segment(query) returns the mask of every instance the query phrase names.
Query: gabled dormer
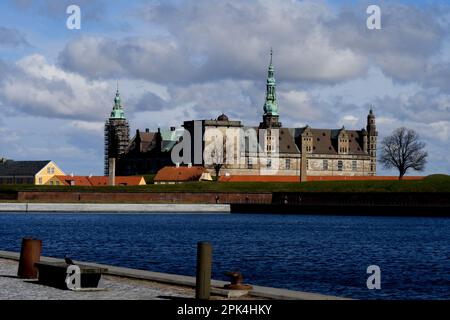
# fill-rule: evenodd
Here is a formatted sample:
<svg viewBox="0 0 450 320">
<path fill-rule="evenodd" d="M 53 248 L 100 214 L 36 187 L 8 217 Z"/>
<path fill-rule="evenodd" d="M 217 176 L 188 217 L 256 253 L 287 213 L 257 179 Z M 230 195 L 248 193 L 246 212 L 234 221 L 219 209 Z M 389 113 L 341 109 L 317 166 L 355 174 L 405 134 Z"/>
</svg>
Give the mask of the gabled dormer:
<svg viewBox="0 0 450 320">
<path fill-rule="evenodd" d="M 307 153 L 312 153 L 313 151 L 314 146 L 313 145 L 313 134 L 311 128 L 307 125 L 301 135 L 302 151 L 304 151 Z"/>
<path fill-rule="evenodd" d="M 342 130 L 341 128 L 337 137 L 338 143 L 337 142 L 338 150 L 338 154 L 348 154 L 349 152 L 349 136 L 343 125 Z"/>
</svg>

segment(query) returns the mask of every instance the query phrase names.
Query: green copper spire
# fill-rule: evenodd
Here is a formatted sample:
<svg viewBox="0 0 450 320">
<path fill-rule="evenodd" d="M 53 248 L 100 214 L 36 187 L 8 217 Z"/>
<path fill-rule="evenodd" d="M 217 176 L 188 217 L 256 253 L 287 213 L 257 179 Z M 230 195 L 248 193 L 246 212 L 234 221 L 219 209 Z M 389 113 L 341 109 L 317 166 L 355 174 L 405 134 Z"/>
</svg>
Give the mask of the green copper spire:
<svg viewBox="0 0 450 320">
<path fill-rule="evenodd" d="M 114 100 L 114 104 L 113 109 L 110 116 L 110 119 L 125 119 L 125 115 L 121 104 L 121 100 L 119 91 L 118 84 L 117 85 L 117 89 L 116 94 Z"/>
<path fill-rule="evenodd" d="M 268 74 L 266 90 L 266 100 L 264 106 L 264 114 L 268 114 L 277 116 L 278 114 L 278 107 L 276 97 L 276 81 L 274 76 L 273 55 L 273 51 L 271 48 L 270 57 L 270 64 L 268 70 Z"/>
</svg>

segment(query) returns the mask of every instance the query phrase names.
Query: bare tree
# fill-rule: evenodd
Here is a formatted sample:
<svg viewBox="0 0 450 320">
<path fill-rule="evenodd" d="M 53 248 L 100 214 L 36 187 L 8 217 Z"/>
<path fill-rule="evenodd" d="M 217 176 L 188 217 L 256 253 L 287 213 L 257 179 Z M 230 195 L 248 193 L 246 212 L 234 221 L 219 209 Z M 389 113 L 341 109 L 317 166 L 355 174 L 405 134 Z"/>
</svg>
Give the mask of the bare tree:
<svg viewBox="0 0 450 320">
<path fill-rule="evenodd" d="M 413 130 L 402 127 L 395 130 L 391 135 L 386 137 L 382 140 L 381 147 L 382 148 L 380 157 L 380 161 L 386 169 L 397 168 L 399 171 L 399 179 L 401 180 L 408 170 L 411 169 L 418 171 L 424 170 L 426 162 L 427 153 L 424 149 L 425 147 L 425 143 L 421 142 L 417 133 Z"/>
<path fill-rule="evenodd" d="M 219 181 L 220 172 L 222 168 L 224 165 L 224 148 L 223 146 L 219 146 L 214 150 L 212 156 L 213 164 L 214 172 L 215 170 L 216 181 Z"/>
<path fill-rule="evenodd" d="M 215 172 L 215 173 L 217 180 L 215 181 L 219 181 L 219 177 L 220 171 L 223 165 L 223 163 L 221 163 L 217 162 L 219 163 L 214 163 L 213 165 Z"/>
</svg>

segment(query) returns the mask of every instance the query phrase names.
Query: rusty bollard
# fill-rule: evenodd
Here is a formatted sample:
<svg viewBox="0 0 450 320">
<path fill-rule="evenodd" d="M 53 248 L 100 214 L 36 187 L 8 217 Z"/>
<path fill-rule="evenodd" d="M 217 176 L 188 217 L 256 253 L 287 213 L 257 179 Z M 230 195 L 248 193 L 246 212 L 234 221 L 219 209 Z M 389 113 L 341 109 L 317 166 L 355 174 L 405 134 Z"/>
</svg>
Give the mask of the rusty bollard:
<svg viewBox="0 0 450 320">
<path fill-rule="evenodd" d="M 38 239 L 27 238 L 23 238 L 22 241 L 20 257 L 18 271 L 18 277 L 25 279 L 36 279 L 38 275 L 38 271 L 36 267 L 35 268 L 35 263 L 40 261 L 41 252 L 42 248 L 42 241 Z"/>
<path fill-rule="evenodd" d="M 204 300 L 208 300 L 210 297 L 211 275 L 212 251 L 212 247 L 211 243 L 207 242 L 198 242 L 197 247 L 197 260 L 196 283 L 196 299 Z"/>
<path fill-rule="evenodd" d="M 251 290 L 254 288 L 250 285 L 248 285 L 243 283 L 243 278 L 244 280 L 242 273 L 237 271 L 233 271 L 235 272 L 226 272 L 225 275 L 229 277 L 230 277 L 230 284 L 226 284 L 223 288 L 230 290 Z"/>
</svg>

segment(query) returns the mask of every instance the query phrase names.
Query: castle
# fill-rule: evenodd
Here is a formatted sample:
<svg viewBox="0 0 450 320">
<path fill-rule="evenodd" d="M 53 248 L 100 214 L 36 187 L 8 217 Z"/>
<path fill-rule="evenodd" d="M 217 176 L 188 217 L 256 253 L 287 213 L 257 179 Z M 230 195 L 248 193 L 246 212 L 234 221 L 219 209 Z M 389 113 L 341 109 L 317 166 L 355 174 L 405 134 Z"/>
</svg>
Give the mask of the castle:
<svg viewBox="0 0 450 320">
<path fill-rule="evenodd" d="M 129 134 L 129 125 L 125 117 L 118 89 L 115 97 L 113 110 L 105 125 L 105 176 L 108 172 L 109 158 L 117 158 L 116 175 L 131 175 L 155 173 L 164 166 L 185 165 L 202 165 L 213 174 L 218 172 L 222 175 L 270 175 L 301 176 L 303 181 L 307 176 L 371 176 L 376 174 L 376 161 L 377 139 L 376 120 L 372 108 L 367 117 L 367 127 L 360 130 L 349 130 L 344 127 L 337 129 L 320 129 L 307 126 L 299 128 L 285 128 L 279 120 L 279 111 L 277 102 L 275 72 L 271 54 L 266 87 L 266 93 L 262 121 L 258 126 L 244 126 L 239 120 L 230 120 L 224 113 L 213 120 L 193 120 L 185 121 L 181 129 L 172 128 L 155 132 L 137 130 L 135 135 L 130 141 Z M 218 153 L 211 145 L 217 146 L 217 140 L 221 147 L 220 159 L 216 159 Z"/>
</svg>

